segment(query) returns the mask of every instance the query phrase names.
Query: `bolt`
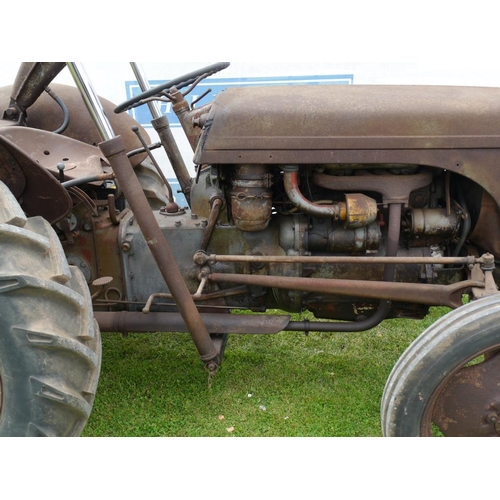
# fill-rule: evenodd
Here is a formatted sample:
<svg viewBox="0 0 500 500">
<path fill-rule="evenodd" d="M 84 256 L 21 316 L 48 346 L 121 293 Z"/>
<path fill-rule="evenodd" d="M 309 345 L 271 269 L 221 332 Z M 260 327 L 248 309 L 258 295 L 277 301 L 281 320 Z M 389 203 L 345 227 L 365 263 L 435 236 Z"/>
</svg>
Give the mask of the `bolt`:
<svg viewBox="0 0 500 500">
<path fill-rule="evenodd" d="M 486 417 L 487 422 L 494 424 L 498 421 L 499 415 L 493 412 L 490 412 Z"/>
<path fill-rule="evenodd" d="M 63 183 L 65 179 L 64 171 L 65 169 L 65 164 L 61 162 L 57 164 L 57 168 L 59 171 L 59 179 L 61 183 Z"/>
<path fill-rule="evenodd" d="M 206 366 L 207 370 L 211 373 L 213 373 L 217 371 L 218 367 L 216 363 L 212 361 L 213 362 L 209 362 Z"/>
<path fill-rule="evenodd" d="M 86 231 L 90 231 L 92 230 L 92 226 L 90 222 L 85 222 L 83 225 L 83 229 Z"/>
<path fill-rule="evenodd" d="M 180 227 L 182 225 L 182 221 L 178 220 L 176 220 L 174 224 L 176 228 L 177 227 Z"/>
<path fill-rule="evenodd" d="M 127 242 L 127 241 L 122 244 L 122 248 L 123 252 L 127 252 L 130 251 L 131 247 L 131 246 L 130 242 Z"/>
</svg>

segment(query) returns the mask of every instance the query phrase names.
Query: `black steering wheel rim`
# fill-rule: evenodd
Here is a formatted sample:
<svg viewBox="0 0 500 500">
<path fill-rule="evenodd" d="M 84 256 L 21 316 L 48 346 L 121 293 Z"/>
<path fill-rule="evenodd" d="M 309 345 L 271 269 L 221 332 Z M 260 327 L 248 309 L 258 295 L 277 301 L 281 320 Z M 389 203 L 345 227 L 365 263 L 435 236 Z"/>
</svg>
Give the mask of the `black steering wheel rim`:
<svg viewBox="0 0 500 500">
<path fill-rule="evenodd" d="M 157 95 L 166 90 L 173 87 L 180 89 L 195 82 L 201 76 L 206 75 L 205 78 L 210 76 L 228 67 L 231 64 L 228 62 L 218 62 L 206 67 L 194 71 L 169 81 L 135 96 L 117 106 L 113 111 L 118 114 L 133 108 L 140 104 L 141 101 Z"/>
</svg>

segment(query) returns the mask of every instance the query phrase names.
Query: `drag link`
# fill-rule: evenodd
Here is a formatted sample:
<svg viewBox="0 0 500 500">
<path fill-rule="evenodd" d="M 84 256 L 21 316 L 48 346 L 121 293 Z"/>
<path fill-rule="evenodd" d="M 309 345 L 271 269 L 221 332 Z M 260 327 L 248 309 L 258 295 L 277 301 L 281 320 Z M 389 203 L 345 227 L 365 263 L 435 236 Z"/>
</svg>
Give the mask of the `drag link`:
<svg viewBox="0 0 500 500">
<path fill-rule="evenodd" d="M 310 263 L 323 264 L 365 264 L 369 265 L 386 264 L 407 264 L 411 265 L 420 264 L 461 265 L 466 266 L 470 266 L 483 263 L 489 254 L 485 254 L 479 258 L 474 256 L 460 257 L 388 257 L 384 256 L 378 257 L 359 256 L 361 257 L 343 256 L 308 256 L 304 255 L 298 256 L 246 255 L 224 255 L 208 254 L 202 251 L 197 251 L 192 260 L 198 265 L 212 264 L 227 262 L 250 263 L 285 263 L 296 264 L 300 263 L 305 264 Z"/>
</svg>

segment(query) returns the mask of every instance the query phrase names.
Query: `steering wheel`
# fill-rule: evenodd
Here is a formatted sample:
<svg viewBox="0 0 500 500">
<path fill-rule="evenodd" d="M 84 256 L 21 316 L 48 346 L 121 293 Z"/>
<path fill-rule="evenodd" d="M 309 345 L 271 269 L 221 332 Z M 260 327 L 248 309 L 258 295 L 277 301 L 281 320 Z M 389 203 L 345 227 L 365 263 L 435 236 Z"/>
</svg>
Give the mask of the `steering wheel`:
<svg viewBox="0 0 500 500">
<path fill-rule="evenodd" d="M 141 101 L 154 96 L 159 96 L 164 91 L 172 87 L 175 87 L 179 90 L 191 84 L 201 77 L 204 79 L 226 68 L 231 64 L 228 62 L 219 62 L 195 71 L 177 78 L 137 95 L 117 106 L 114 111 L 117 114 L 141 105 Z"/>
</svg>

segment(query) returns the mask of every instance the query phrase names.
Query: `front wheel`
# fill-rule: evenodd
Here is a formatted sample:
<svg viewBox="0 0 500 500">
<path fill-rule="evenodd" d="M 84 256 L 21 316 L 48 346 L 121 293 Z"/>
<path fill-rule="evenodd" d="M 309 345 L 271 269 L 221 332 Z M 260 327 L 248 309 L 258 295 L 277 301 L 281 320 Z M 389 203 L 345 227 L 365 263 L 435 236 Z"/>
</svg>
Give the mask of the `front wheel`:
<svg viewBox="0 0 500 500">
<path fill-rule="evenodd" d="M 101 363 L 100 330 L 93 316 L 90 293 L 86 282 L 80 270 L 68 265 L 58 238 L 49 223 L 40 217 L 26 218 L 8 188 L 0 181 L 0 436 L 80 436 L 90 414 L 95 395 Z"/>
<path fill-rule="evenodd" d="M 382 431 L 385 436 L 427 436 L 434 435 L 457 436 L 500 436 L 500 293 L 468 304 L 449 313 L 433 324 L 408 347 L 394 367 L 387 381 L 381 404 Z"/>
</svg>

